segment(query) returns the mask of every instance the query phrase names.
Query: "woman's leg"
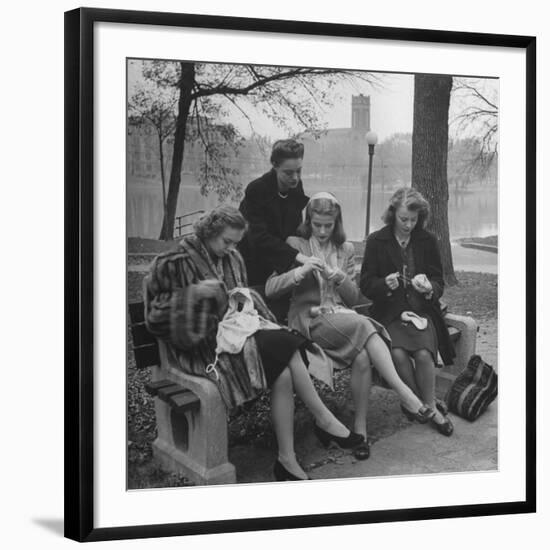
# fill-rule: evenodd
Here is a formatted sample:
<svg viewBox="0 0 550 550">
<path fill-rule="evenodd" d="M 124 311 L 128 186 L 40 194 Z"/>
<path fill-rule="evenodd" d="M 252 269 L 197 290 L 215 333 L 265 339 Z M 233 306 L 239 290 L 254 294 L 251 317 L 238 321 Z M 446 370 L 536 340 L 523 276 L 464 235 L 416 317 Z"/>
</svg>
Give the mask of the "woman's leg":
<svg viewBox="0 0 550 550">
<path fill-rule="evenodd" d="M 425 403 L 433 409 L 436 413 L 434 420 L 438 423 L 442 423 L 444 418 L 436 407 L 435 400 L 435 364 L 431 353 L 427 349 L 422 349 L 414 352 L 415 366 L 415 373 L 416 383 L 419 390 L 419 394 Z"/>
<path fill-rule="evenodd" d="M 366 350 L 362 350 L 356 357 L 351 366 L 351 381 L 350 379 L 352 397 L 355 410 L 353 431 L 363 436 L 367 441 L 367 423 L 368 399 L 372 382 L 372 373 L 370 359 Z"/>
<path fill-rule="evenodd" d="M 422 397 L 416 382 L 415 371 L 408 353 L 403 348 L 393 348 L 391 352 L 392 358 L 397 372 L 400 377 L 418 397 Z"/>
<path fill-rule="evenodd" d="M 410 388 L 403 382 L 397 373 L 394 366 L 391 354 L 386 344 L 378 334 L 373 334 L 368 340 L 366 346 L 367 351 L 370 358 L 375 367 L 391 387 L 399 396 L 404 405 L 412 412 L 418 411 L 423 405 L 423 404 Z"/>
<path fill-rule="evenodd" d="M 271 395 L 271 413 L 273 425 L 278 445 L 278 459 L 281 463 L 289 472 L 302 479 L 307 479 L 307 475 L 300 466 L 296 459 L 294 445 L 294 391 L 291 372 L 287 367 L 279 376 L 272 386 Z"/>
<path fill-rule="evenodd" d="M 346 437 L 351 433 L 331 412 L 323 402 L 316 391 L 306 367 L 302 359 L 299 350 L 292 357 L 289 363 L 289 367 L 292 377 L 293 386 L 296 392 L 314 417 L 316 422 L 319 427 L 333 435 L 340 437 Z"/>
</svg>

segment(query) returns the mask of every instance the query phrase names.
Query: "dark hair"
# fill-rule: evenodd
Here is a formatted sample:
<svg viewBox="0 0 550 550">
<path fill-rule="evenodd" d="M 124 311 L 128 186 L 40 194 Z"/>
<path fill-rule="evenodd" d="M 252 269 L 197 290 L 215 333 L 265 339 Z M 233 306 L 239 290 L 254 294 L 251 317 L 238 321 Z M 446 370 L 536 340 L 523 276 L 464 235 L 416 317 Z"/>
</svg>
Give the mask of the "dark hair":
<svg viewBox="0 0 550 550">
<path fill-rule="evenodd" d="M 195 233 L 203 242 L 219 236 L 227 226 L 236 229 L 246 229 L 247 225 L 246 220 L 237 208 L 227 205 L 221 205 L 204 214 L 194 223 L 193 228 Z"/>
<path fill-rule="evenodd" d="M 272 165 L 275 167 L 279 166 L 285 159 L 302 159 L 304 155 L 304 145 L 301 143 L 293 139 L 285 139 L 283 140 L 279 140 L 274 143 L 270 159 Z"/>
<path fill-rule="evenodd" d="M 332 200 L 327 198 L 312 198 L 308 203 L 306 207 L 305 220 L 297 229 L 297 235 L 305 239 L 309 239 L 312 234 L 312 218 L 313 214 L 326 215 L 330 215 L 335 217 L 335 224 L 330 239 L 336 246 L 341 246 L 346 240 L 346 235 L 343 226 L 343 220 L 340 206 L 336 199 Z"/>
<path fill-rule="evenodd" d="M 428 202 L 418 190 L 410 187 L 402 187 L 395 192 L 390 199 L 389 204 L 382 216 L 382 221 L 388 225 L 394 225 L 395 221 L 396 210 L 401 206 L 405 206 L 410 211 L 418 213 L 418 217 L 417 226 L 423 228 L 428 220 L 430 213 L 430 207 Z"/>
</svg>

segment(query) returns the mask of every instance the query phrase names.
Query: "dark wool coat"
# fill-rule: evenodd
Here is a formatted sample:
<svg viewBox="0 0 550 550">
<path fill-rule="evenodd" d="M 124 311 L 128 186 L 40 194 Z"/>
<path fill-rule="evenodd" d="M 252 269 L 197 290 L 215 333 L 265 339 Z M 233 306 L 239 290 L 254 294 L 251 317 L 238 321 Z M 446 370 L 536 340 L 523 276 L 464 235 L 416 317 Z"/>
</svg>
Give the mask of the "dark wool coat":
<svg viewBox="0 0 550 550">
<path fill-rule="evenodd" d="M 145 308 L 145 320 L 149 331 L 166 342 L 179 367 L 187 373 L 208 378 L 217 384 L 226 406 L 231 409 L 260 395 L 267 387 L 266 377 L 254 337 L 248 338 L 242 352 L 238 354 L 221 353 L 216 367 L 219 377 L 218 381 L 214 373 L 206 374 L 206 366 L 215 361 L 217 322 L 222 318 L 227 306 L 227 291 L 237 287 L 248 286 L 244 261 L 238 251 L 233 251 L 222 259 L 223 281 L 218 275 L 212 259 L 201 241 L 194 235 L 183 239 L 175 250 L 161 254 L 155 259 L 144 282 Z M 197 283 L 208 279 L 219 280 L 220 296 L 210 304 L 206 315 L 200 316 L 206 302 L 197 298 Z M 260 315 L 271 320 L 275 320 L 260 296 L 256 292 L 251 291 L 255 306 Z M 197 322 L 202 317 L 206 319 L 204 323 Z"/>
<path fill-rule="evenodd" d="M 296 231 L 302 220 L 302 212 L 309 199 L 304 193 L 303 186 L 301 180 L 296 188 L 290 189 L 287 199 L 281 199 L 278 194 L 277 177 L 274 169 L 248 184 L 239 209 L 249 224 L 249 228 L 245 237 L 239 245 L 239 249 L 244 259 L 248 273 L 250 285 L 264 285 L 267 279 L 273 272 L 281 273 L 287 271 L 291 267 L 298 252 L 285 242 L 288 237 L 296 235 Z"/>
<path fill-rule="evenodd" d="M 399 245 L 393 234 L 393 226 L 387 225 L 380 230 L 370 234 L 367 240 L 361 271 L 360 286 L 362 293 L 373 301 L 370 311 L 373 318 L 386 326 L 401 315 L 403 311 L 411 309 L 402 284 L 394 291 L 390 291 L 385 282 L 386 276 L 397 271 L 402 272 L 403 262 Z M 446 365 L 451 364 L 455 354 L 442 314 L 439 299 L 443 293 L 444 284 L 442 267 L 437 239 L 434 235 L 417 226 L 410 235 L 416 274 L 424 273 L 428 278 L 433 286 L 433 296 L 429 301 L 412 289 L 408 291 L 417 294 L 415 313 L 430 316 L 436 329 L 441 357 Z"/>
</svg>

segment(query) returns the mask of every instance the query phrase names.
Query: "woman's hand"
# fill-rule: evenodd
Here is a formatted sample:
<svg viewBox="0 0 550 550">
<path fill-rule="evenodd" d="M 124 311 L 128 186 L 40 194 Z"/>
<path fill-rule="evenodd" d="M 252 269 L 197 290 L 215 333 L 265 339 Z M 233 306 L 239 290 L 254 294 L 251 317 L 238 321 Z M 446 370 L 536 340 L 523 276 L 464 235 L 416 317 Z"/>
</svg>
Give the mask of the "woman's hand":
<svg viewBox="0 0 550 550">
<path fill-rule="evenodd" d="M 422 294 L 428 294 L 432 292 L 433 288 L 431 283 L 425 274 L 417 274 L 411 281 L 413 288 L 418 292 Z"/>
<path fill-rule="evenodd" d="M 399 272 L 395 272 L 390 274 L 385 277 L 385 282 L 387 286 L 390 290 L 395 290 L 398 288 L 399 284 Z"/>
<path fill-rule="evenodd" d="M 341 269 L 337 268 L 333 269 L 328 264 L 323 264 L 322 269 L 320 272 L 322 277 L 326 280 L 334 281 L 338 285 L 342 283 L 346 276 L 346 275 Z"/>
<path fill-rule="evenodd" d="M 307 257 L 306 255 L 306 259 L 303 264 L 302 269 L 304 269 L 304 272 L 307 273 L 315 271 L 323 271 L 323 261 L 318 258 L 314 256 Z"/>
<path fill-rule="evenodd" d="M 328 280 L 334 276 L 336 270 L 332 269 L 328 264 L 325 263 L 321 265 L 320 273 L 322 277 L 326 280 Z"/>
<path fill-rule="evenodd" d="M 304 256 L 305 260 L 302 266 L 298 267 L 296 271 L 296 280 L 300 281 L 309 273 L 322 271 L 323 267 L 323 262 L 315 256 Z"/>
<path fill-rule="evenodd" d="M 295 258 L 295 261 L 298 263 L 303 265 L 304 264 L 312 257 L 308 256 L 307 256 L 301 253 L 298 253 Z"/>
</svg>

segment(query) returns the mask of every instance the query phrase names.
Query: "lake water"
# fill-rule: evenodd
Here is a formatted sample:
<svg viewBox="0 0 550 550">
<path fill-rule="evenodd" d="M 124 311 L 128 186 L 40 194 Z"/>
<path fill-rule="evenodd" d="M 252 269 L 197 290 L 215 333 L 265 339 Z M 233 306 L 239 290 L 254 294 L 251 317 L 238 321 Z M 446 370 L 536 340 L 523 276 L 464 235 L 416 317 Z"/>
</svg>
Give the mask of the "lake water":
<svg viewBox="0 0 550 550">
<path fill-rule="evenodd" d="M 498 234 L 497 215 L 497 190 L 495 186 L 479 187 L 474 191 L 458 192 L 451 189 L 449 200 L 449 222 L 451 239 L 463 237 L 482 237 Z M 153 181 L 145 183 L 131 182 L 128 187 L 127 214 L 128 236 L 136 236 L 148 238 L 158 238 L 162 222 L 161 184 Z M 342 206 L 346 231 L 349 240 L 363 240 L 365 231 L 366 191 L 346 182 L 337 182 L 330 186 L 325 183 L 313 182 L 304 177 L 305 192 L 309 195 L 322 190 L 328 190 L 335 194 Z M 178 204 L 177 215 L 202 209 L 207 210 L 219 204 L 217 197 L 214 193 L 206 197 L 201 195 L 198 186 L 185 180 L 181 187 Z M 392 193 L 392 189 L 383 189 L 375 186 L 371 200 L 371 232 L 382 225 L 380 217 Z M 251 181 L 255 176 L 251 176 L 243 181 Z"/>
</svg>

